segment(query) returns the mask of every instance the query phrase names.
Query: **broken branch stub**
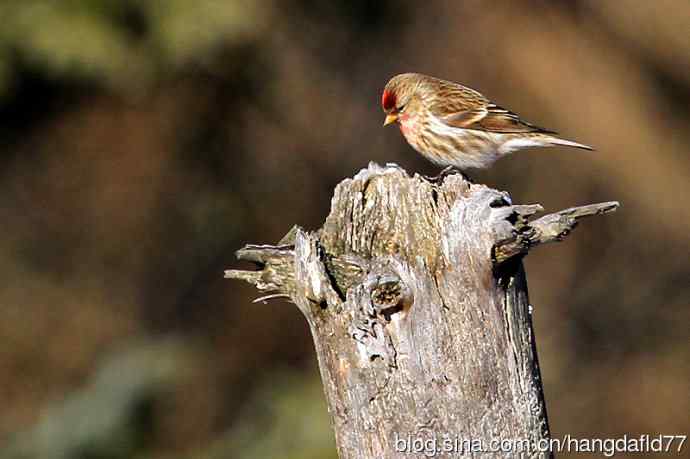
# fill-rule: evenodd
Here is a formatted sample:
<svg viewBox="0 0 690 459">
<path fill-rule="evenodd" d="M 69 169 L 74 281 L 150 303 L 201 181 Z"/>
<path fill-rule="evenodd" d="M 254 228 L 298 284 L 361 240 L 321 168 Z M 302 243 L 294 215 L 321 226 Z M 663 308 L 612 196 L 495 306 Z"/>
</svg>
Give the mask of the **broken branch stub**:
<svg viewBox="0 0 690 459">
<path fill-rule="evenodd" d="M 400 167 L 371 164 L 352 179 L 346 179 L 336 187 L 329 216 L 318 232 L 307 232 L 295 227 L 278 246 L 248 246 L 238 252 L 238 257 L 257 263 L 259 271 L 226 270 L 226 277 L 246 280 L 267 294 L 263 299 L 286 295 L 299 307 L 310 325 L 340 457 L 354 459 L 411 457 L 414 445 L 449 442 L 449 450 L 439 450 L 437 457 L 457 456 L 456 446 L 479 440 L 485 445 L 496 439 L 523 439 L 533 444 L 550 437 L 533 333 L 525 277 L 520 258 L 534 245 L 564 239 L 581 217 L 613 211 L 619 204 L 611 202 L 569 209 L 536 219 L 531 218 L 542 209 L 539 205 L 512 205 L 507 194 L 479 184 L 471 184 L 458 175 L 447 176 L 441 184 L 431 183 L 417 175 L 411 177 Z M 544 457 L 535 448 L 524 457 Z"/>
</svg>

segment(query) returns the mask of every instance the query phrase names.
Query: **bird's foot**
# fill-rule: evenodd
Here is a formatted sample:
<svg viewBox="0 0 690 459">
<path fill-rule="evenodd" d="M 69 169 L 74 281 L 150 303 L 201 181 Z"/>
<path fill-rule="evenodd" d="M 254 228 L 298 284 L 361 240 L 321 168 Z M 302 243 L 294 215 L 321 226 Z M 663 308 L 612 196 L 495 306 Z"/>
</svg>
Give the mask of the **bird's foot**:
<svg viewBox="0 0 690 459">
<path fill-rule="evenodd" d="M 471 178 L 464 173 L 464 172 L 453 166 L 446 166 L 437 176 L 423 176 L 423 178 L 430 182 L 438 185 L 442 184 L 445 178 L 450 175 L 459 174 L 463 177 L 464 180 L 470 183 L 474 183 Z"/>
</svg>

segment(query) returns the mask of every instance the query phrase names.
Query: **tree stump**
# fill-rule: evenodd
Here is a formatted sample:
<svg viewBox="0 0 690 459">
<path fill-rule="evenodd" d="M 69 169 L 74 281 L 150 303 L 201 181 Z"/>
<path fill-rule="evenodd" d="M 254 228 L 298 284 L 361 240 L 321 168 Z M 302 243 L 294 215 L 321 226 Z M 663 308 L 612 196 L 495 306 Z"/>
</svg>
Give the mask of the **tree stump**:
<svg viewBox="0 0 690 459">
<path fill-rule="evenodd" d="M 551 453 L 538 451 L 550 437 L 531 319 L 526 280 L 521 259 L 534 245 L 562 240 L 582 217 L 616 210 L 618 203 L 610 202 L 568 209 L 533 220 L 532 216 L 543 209 L 538 205 L 513 205 L 508 194 L 466 180 L 459 174 L 447 176 L 441 183 L 433 183 L 417 175 L 411 177 L 395 164 L 382 167 L 372 163 L 353 178 L 344 180 L 336 187 L 329 216 L 320 230 L 311 233 L 296 227 L 277 245 L 249 245 L 237 252 L 239 258 L 257 263 L 258 271 L 227 270 L 226 277 L 246 280 L 267 294 L 256 301 L 286 297 L 302 311 L 311 328 L 340 459 L 350 458 L 455 457 L 459 454 L 504 457 L 524 452 L 526 457 L 550 457 Z"/>
</svg>

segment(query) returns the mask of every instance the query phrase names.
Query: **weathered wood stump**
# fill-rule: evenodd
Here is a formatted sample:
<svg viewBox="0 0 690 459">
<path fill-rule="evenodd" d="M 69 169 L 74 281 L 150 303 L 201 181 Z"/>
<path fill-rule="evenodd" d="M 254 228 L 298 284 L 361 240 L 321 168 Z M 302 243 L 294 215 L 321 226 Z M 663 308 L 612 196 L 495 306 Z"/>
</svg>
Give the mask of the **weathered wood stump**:
<svg viewBox="0 0 690 459">
<path fill-rule="evenodd" d="M 505 457 L 529 444 L 532 448 L 525 457 L 547 457 L 535 449 L 550 437 L 531 320 L 531 310 L 521 258 L 532 246 L 562 239 L 575 227 L 579 218 L 613 211 L 619 203 L 610 202 L 569 209 L 532 220 L 540 205 L 513 205 L 508 194 L 466 180 L 459 174 L 450 176 L 437 184 L 393 166 L 372 165 L 336 186 L 331 211 L 322 228 L 314 233 L 295 228 L 277 245 L 249 245 L 237 252 L 240 259 L 257 263 L 259 271 L 227 270 L 226 277 L 246 280 L 268 294 L 258 300 L 284 296 L 297 305 L 309 322 L 341 459 L 422 457 L 434 449 L 434 457 L 457 457 L 457 452 Z M 511 440 L 523 441 L 522 446 L 508 444 Z"/>
</svg>

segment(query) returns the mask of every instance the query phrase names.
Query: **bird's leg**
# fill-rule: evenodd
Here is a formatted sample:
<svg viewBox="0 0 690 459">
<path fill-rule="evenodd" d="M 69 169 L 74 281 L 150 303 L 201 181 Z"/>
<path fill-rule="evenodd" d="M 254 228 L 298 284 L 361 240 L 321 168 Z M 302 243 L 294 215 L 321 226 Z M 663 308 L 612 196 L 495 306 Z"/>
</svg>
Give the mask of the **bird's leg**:
<svg viewBox="0 0 690 459">
<path fill-rule="evenodd" d="M 423 178 L 430 182 L 438 184 L 438 183 L 442 183 L 443 179 L 448 175 L 452 173 L 457 173 L 460 171 L 453 166 L 448 166 L 443 169 L 435 176 L 428 176 L 424 175 Z"/>
<path fill-rule="evenodd" d="M 471 178 L 462 171 L 454 166 L 446 166 L 437 176 L 423 176 L 423 178 L 432 183 L 437 184 L 441 184 L 446 177 L 450 175 L 459 174 L 463 177 L 464 180 L 469 182 L 474 183 Z"/>
</svg>

